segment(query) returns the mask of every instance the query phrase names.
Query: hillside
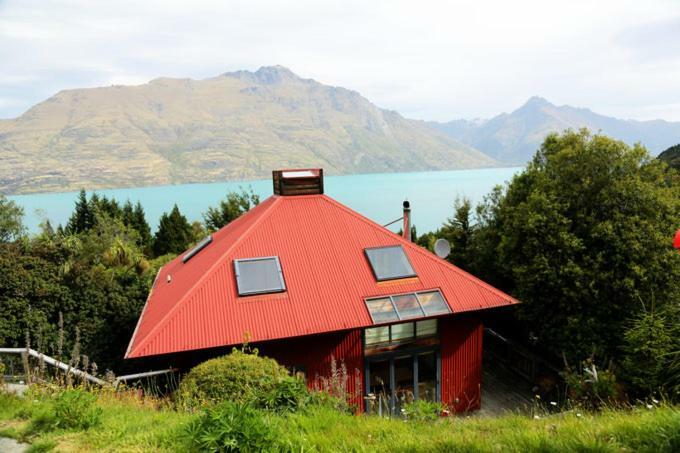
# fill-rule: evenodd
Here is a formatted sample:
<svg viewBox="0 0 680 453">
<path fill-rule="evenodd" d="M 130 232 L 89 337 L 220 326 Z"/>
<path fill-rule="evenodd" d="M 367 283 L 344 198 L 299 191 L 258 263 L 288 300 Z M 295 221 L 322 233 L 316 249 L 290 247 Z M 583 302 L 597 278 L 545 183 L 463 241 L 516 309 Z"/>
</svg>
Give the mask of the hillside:
<svg viewBox="0 0 680 453">
<path fill-rule="evenodd" d="M 586 127 L 595 132 L 599 131 L 603 133 L 631 144 L 641 142 L 654 155 L 680 141 L 680 122 L 668 122 L 660 120 L 646 121 L 622 120 L 597 114 L 587 109 L 568 106 L 556 106 L 541 97 L 533 97 L 520 108 L 510 113 L 503 113 L 487 120 L 456 120 L 445 123 L 429 122 L 430 126 L 447 134 L 451 137 L 482 151 L 501 162 L 508 164 L 523 164 L 530 160 L 546 135 L 551 132 L 560 132 L 568 128 L 575 129 Z"/>
<path fill-rule="evenodd" d="M 376 107 L 356 92 L 300 78 L 284 67 L 262 67 L 257 72 L 239 71 L 203 80 L 160 78 L 139 86 L 118 86 L 63 91 L 32 108 L 19 118 L 0 121 L 0 192 L 13 193 L 138 186 L 247 179 L 268 177 L 273 168 L 320 166 L 331 174 L 449 169 L 494 166 L 497 162 L 478 151 L 428 127 L 424 123 L 403 118 L 399 114 Z"/>
<path fill-rule="evenodd" d="M 680 170 L 680 143 L 667 149 L 660 154 L 659 154 L 658 158 L 666 162 L 670 166 L 676 169 Z"/>
</svg>

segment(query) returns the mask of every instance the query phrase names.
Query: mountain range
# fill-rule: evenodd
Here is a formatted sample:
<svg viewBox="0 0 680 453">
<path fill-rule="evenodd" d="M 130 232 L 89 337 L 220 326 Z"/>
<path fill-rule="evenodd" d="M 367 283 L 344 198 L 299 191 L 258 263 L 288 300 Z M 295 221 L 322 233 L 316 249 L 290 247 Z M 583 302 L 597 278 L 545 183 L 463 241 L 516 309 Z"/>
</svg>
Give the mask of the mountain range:
<svg viewBox="0 0 680 453">
<path fill-rule="evenodd" d="M 640 141 L 654 156 L 672 145 L 680 143 L 680 122 L 669 122 L 661 120 L 643 121 L 617 119 L 595 113 L 588 109 L 568 106 L 557 106 L 540 97 L 535 96 L 531 98 L 521 107 L 510 113 L 503 113 L 487 120 L 469 120 L 461 119 L 443 123 L 437 122 L 426 123 L 431 127 L 443 132 L 455 139 L 482 151 L 486 154 L 502 163 L 522 165 L 529 161 L 547 134 L 572 129 L 576 130 L 584 127 L 621 140 L 631 145 Z"/>
<path fill-rule="evenodd" d="M 291 167 L 323 167 L 327 174 L 461 169 L 526 164 L 548 132 L 587 127 L 630 143 L 641 141 L 654 154 L 680 142 L 680 122 L 623 120 L 599 115 L 586 109 L 555 105 L 535 96 L 519 109 L 484 120 L 458 120 L 442 123 L 408 119 L 395 112 L 377 107 L 357 92 L 299 77 L 284 67 L 272 66 L 253 71 L 236 71 L 203 80 L 160 78 L 139 86 L 116 86 L 62 91 L 14 119 L 0 120 L 0 193 L 6 194 L 140 186 L 269 178 L 272 169 Z"/>
<path fill-rule="evenodd" d="M 455 169 L 498 166 L 494 159 L 418 121 L 406 119 L 396 112 L 380 109 L 354 91 L 325 85 L 299 77 L 283 66 L 262 67 L 256 72 L 238 71 L 203 80 L 160 78 L 139 86 L 117 86 L 62 91 L 32 108 L 17 119 L 0 121 L 0 193 L 21 193 L 155 185 L 249 179 L 269 177 L 273 168 L 321 166 L 329 174 Z"/>
</svg>

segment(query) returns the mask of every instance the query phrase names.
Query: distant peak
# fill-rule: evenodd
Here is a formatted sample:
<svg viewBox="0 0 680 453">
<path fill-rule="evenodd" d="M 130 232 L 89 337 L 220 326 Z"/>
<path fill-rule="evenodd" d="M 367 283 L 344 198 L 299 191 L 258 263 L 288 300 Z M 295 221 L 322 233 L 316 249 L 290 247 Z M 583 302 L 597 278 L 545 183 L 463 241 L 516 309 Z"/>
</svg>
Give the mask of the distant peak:
<svg viewBox="0 0 680 453">
<path fill-rule="evenodd" d="M 244 70 L 222 74 L 226 77 L 233 77 L 243 80 L 247 80 L 262 84 L 276 84 L 286 80 L 300 80 L 302 79 L 289 69 L 280 65 L 276 65 L 272 66 L 266 66 L 260 67 L 257 71 L 253 72 Z"/>
<path fill-rule="evenodd" d="M 552 104 L 544 98 L 539 96 L 532 96 L 524 105 L 524 107 L 537 107 L 552 106 Z"/>
</svg>

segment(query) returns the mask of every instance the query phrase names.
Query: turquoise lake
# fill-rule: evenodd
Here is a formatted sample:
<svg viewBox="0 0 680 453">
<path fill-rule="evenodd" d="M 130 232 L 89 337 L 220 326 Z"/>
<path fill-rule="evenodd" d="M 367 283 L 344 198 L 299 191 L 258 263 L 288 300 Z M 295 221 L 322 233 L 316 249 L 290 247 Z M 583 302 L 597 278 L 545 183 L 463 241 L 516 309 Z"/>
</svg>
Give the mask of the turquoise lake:
<svg viewBox="0 0 680 453">
<path fill-rule="evenodd" d="M 325 193 L 378 223 L 385 224 L 402 216 L 402 201 L 407 198 L 411 203 L 414 224 L 420 233 L 437 229 L 446 219 L 452 216 L 454 200 L 458 197 L 466 197 L 477 203 L 496 185 L 509 181 L 522 167 L 428 172 L 371 174 L 337 176 L 326 176 L 324 183 Z M 216 205 L 228 192 L 237 190 L 241 187 L 250 188 L 264 199 L 272 194 L 272 182 L 268 179 L 254 181 L 195 184 L 100 190 L 96 192 L 122 202 L 128 199 L 134 203 L 140 201 L 146 212 L 148 223 L 155 229 L 162 213 L 169 211 L 176 202 L 182 212 L 191 221 L 202 219 L 202 213 L 210 206 Z M 37 232 L 43 219 L 49 219 L 52 225 L 65 224 L 73 210 L 78 192 L 65 192 L 12 196 L 8 197 L 25 208 L 24 222 L 31 233 Z M 396 232 L 401 226 L 398 222 L 390 228 Z"/>
</svg>

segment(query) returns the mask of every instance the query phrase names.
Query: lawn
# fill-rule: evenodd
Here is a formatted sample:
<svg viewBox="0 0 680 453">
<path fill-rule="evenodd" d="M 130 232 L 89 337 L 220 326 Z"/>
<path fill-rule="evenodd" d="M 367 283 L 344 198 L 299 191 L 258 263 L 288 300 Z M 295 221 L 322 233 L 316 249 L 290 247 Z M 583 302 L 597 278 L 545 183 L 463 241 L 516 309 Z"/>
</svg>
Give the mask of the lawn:
<svg viewBox="0 0 680 453">
<path fill-rule="evenodd" d="M 277 433 L 276 449 L 284 451 L 504 451 L 515 452 L 538 451 L 630 451 L 669 452 L 680 451 L 680 408 L 662 404 L 590 413 L 574 411 L 539 416 L 511 415 L 495 418 L 469 417 L 451 417 L 432 422 L 422 422 L 382 419 L 377 417 L 349 415 L 324 406 L 312 406 L 298 413 L 283 415 L 265 414 L 266 423 Z M 54 396 L 33 394 L 23 398 L 0 393 L 0 435 L 30 442 L 32 451 L 186 451 L 191 449 L 191 439 L 186 428 L 200 415 L 175 411 L 166 401 L 149 398 L 141 399 L 130 393 L 101 392 L 97 394 L 96 406 L 102 410 L 99 423 L 87 429 L 56 428 L 44 422 L 53 404 Z"/>
</svg>

